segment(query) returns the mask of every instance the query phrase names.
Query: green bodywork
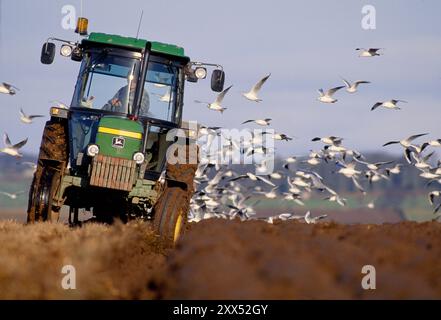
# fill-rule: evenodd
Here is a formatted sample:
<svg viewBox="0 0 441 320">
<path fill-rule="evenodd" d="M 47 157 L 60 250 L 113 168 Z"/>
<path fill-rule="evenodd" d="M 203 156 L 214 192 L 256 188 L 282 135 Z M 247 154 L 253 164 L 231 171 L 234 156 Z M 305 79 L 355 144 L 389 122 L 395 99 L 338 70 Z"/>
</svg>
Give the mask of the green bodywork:
<svg viewBox="0 0 441 320">
<path fill-rule="evenodd" d="M 135 121 L 124 118 L 109 116 L 105 116 L 99 121 L 98 130 L 95 141 L 100 150 L 99 153 L 103 155 L 132 160 L 134 153 L 135 153 L 141 150 L 142 143 L 143 127 L 140 122 Z M 118 144 L 117 142 L 122 142 L 122 144 Z"/>
<path fill-rule="evenodd" d="M 181 47 L 175 45 L 141 39 L 138 39 L 130 37 L 125 37 L 117 35 L 112 35 L 101 33 L 91 33 L 88 38 L 87 41 L 119 46 L 137 49 L 141 51 L 145 50 L 146 46 L 150 44 L 152 52 L 170 55 L 176 57 L 188 59 L 185 55 L 184 49 Z"/>
</svg>

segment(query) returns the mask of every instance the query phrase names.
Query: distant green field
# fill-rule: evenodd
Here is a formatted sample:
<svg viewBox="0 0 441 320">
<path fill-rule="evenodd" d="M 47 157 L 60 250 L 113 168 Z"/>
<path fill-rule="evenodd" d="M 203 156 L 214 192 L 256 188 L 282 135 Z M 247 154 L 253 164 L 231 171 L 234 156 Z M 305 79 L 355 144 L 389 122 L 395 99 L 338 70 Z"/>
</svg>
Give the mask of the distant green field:
<svg viewBox="0 0 441 320">
<path fill-rule="evenodd" d="M 294 202 L 281 199 L 268 199 L 259 197 L 251 200 L 247 203 L 252 204 L 259 200 L 255 207 L 258 211 L 270 211 L 268 210 L 287 211 L 289 212 L 297 210 L 304 211 L 305 209 L 310 210 L 347 210 L 361 208 L 366 208 L 367 204 L 373 200 L 377 209 L 388 208 L 398 209 L 402 211 L 407 220 L 418 221 L 423 221 L 432 220 L 436 215 L 433 214 L 433 209 L 429 203 L 426 195 L 404 194 L 399 205 L 388 205 L 387 200 L 383 199 L 376 201 L 374 197 L 368 194 L 366 197 L 362 197 L 358 195 L 345 195 L 344 197 L 347 201 L 346 206 L 342 207 L 334 202 L 330 202 L 316 196 L 304 201 L 305 205 L 303 208 Z"/>
</svg>

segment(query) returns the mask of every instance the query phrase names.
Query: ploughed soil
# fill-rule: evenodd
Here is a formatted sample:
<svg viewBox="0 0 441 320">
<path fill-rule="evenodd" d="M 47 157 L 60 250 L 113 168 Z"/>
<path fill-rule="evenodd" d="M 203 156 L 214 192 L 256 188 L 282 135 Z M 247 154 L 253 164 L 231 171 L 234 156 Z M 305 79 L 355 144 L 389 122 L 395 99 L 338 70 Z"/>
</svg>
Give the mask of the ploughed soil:
<svg viewBox="0 0 441 320">
<path fill-rule="evenodd" d="M 418 224 L 409 222 L 378 225 L 346 225 L 326 222 L 311 226 L 300 222 L 276 222 L 272 225 L 261 221 L 242 222 L 213 219 L 190 225 L 185 235 L 174 249 L 165 249 L 146 223 L 138 222 L 109 226 L 90 224 L 80 228 L 71 229 L 61 224 L 40 224 L 25 226 L 16 222 L 0 222 L 0 299 L 235 299 L 380 299 L 441 298 L 441 224 L 436 222 Z M 65 265 L 75 266 L 76 290 L 64 290 L 61 285 L 64 275 L 61 268 Z M 374 266 L 376 273 L 375 290 L 363 290 L 361 283 L 363 278 L 362 269 L 365 265 Z"/>
</svg>

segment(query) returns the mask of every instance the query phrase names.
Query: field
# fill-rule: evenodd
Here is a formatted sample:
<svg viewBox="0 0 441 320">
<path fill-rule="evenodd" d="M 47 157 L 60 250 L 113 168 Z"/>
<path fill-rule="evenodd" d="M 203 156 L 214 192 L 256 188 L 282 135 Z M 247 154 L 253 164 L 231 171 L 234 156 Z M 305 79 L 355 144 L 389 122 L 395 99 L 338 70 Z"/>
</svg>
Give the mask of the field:
<svg viewBox="0 0 441 320">
<path fill-rule="evenodd" d="M 441 254 L 441 224 L 407 222 L 379 225 L 345 225 L 328 222 L 316 225 L 308 225 L 297 222 L 277 222 L 273 225 L 259 221 L 249 222 L 227 221 L 215 219 L 191 225 L 175 249 L 163 250 L 148 224 L 139 222 L 109 226 L 90 224 L 81 228 L 71 229 L 61 224 L 41 224 L 25 226 L 16 222 L 2 221 L 0 225 L 0 299 L 19 299 L 201 299 L 350 299 L 441 298 L 441 270 L 438 265 Z M 365 290 L 361 288 L 362 269 L 366 264 L 376 267 L 376 290 Z M 65 275 L 61 273 L 63 265 L 74 265 L 76 273 L 76 290 L 63 290 L 60 284 Z"/>
</svg>

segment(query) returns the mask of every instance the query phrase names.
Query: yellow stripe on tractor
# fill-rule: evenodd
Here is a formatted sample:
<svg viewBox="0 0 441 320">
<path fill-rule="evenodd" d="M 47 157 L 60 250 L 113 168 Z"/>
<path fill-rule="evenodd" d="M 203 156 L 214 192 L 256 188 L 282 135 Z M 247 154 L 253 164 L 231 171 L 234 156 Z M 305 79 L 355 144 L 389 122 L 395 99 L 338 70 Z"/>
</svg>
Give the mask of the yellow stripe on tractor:
<svg viewBox="0 0 441 320">
<path fill-rule="evenodd" d="M 122 130 L 104 127 L 99 127 L 97 132 L 111 134 L 126 137 L 128 137 L 141 140 L 142 138 L 142 134 L 140 133 Z"/>
</svg>

